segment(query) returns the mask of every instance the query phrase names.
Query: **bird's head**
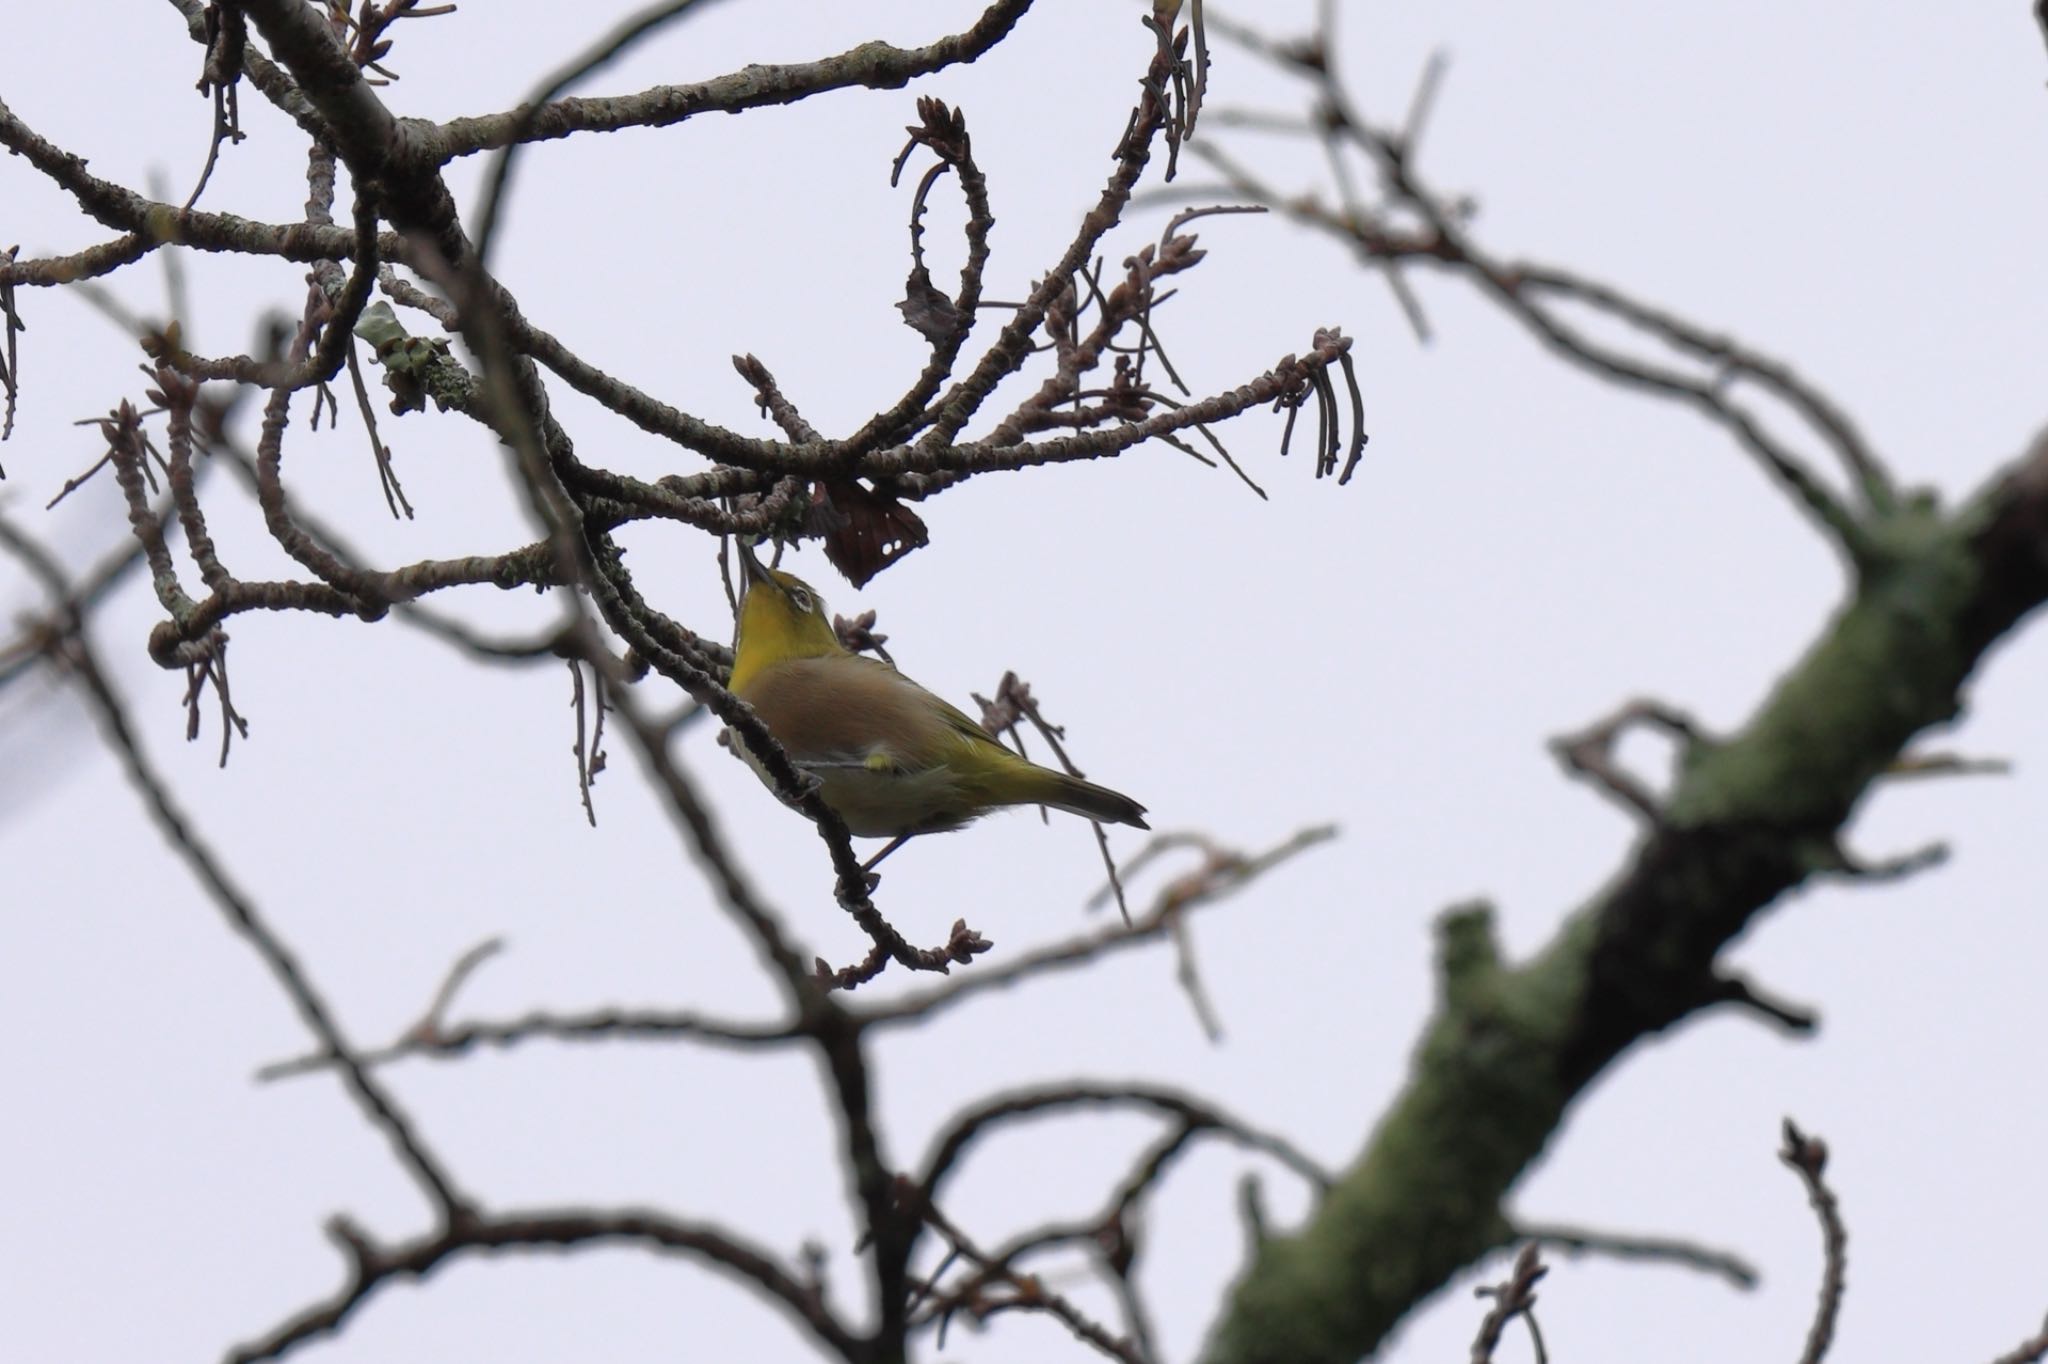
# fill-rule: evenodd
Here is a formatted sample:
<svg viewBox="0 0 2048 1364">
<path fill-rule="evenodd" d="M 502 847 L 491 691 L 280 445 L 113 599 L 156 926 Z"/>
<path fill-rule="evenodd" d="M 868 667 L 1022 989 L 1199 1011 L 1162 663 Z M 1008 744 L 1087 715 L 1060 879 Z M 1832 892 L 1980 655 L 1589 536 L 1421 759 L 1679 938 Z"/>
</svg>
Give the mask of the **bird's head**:
<svg viewBox="0 0 2048 1364">
<path fill-rule="evenodd" d="M 817 657 L 845 651 L 815 589 L 794 576 L 763 564 L 750 547 L 741 541 L 739 551 L 746 589 L 739 616 L 732 684 L 736 690 L 761 669 L 792 659 Z"/>
</svg>

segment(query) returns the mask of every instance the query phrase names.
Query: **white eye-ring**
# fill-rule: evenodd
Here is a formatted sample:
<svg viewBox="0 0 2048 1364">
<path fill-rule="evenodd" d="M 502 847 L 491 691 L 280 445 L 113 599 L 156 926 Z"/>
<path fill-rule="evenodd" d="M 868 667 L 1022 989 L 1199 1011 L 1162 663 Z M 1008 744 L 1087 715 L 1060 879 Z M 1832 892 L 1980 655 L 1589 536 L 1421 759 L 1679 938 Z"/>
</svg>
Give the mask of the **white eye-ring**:
<svg viewBox="0 0 2048 1364">
<path fill-rule="evenodd" d="M 792 603 L 799 612 L 808 613 L 813 610 L 814 606 L 813 600 L 809 593 L 800 588 L 790 588 L 789 595 Z"/>
</svg>

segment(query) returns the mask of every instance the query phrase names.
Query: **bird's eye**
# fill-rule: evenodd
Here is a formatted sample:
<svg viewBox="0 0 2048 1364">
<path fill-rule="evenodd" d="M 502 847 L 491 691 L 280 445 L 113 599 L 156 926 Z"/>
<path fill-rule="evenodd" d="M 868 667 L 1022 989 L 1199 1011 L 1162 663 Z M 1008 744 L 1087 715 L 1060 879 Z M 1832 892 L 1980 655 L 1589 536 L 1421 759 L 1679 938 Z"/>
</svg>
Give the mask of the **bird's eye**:
<svg viewBox="0 0 2048 1364">
<path fill-rule="evenodd" d="M 789 592 L 789 596 L 792 603 L 799 612 L 808 613 L 814 609 L 814 601 L 809 593 L 800 588 L 792 588 Z"/>
</svg>

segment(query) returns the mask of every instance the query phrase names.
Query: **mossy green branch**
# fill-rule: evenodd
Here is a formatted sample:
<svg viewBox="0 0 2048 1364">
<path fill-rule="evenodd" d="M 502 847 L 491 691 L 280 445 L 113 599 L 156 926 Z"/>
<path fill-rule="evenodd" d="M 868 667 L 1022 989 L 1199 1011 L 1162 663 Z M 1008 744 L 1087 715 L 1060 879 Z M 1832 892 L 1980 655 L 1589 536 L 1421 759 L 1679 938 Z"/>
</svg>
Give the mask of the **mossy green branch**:
<svg viewBox="0 0 2048 1364">
<path fill-rule="evenodd" d="M 1672 793 L 1616 878 L 1568 917 L 1548 946 L 1519 966 L 1499 962 L 1485 907 L 1453 909 L 1440 924 L 1440 1000 L 1417 1049 L 1410 1078 L 1358 1157 L 1297 1232 L 1263 1239 L 1218 1321 L 1204 1357 L 1211 1364 L 1350 1364 L 1375 1350 L 1401 1318 L 1511 1234 L 1504 1201 L 1582 1092 L 1632 1044 L 1736 993 L 1715 971 L 1719 951 L 1780 896 L 1817 871 L 1847 866 L 1837 839 L 1845 820 L 1915 735 L 1959 715 L 1962 688 L 1992 644 L 2048 596 L 2048 442 L 2044 442 L 1957 513 L 1944 514 L 1929 496 L 1908 497 L 1861 520 L 1859 560 L 1848 597 L 1817 640 L 1738 734 L 1688 746 Z"/>
</svg>

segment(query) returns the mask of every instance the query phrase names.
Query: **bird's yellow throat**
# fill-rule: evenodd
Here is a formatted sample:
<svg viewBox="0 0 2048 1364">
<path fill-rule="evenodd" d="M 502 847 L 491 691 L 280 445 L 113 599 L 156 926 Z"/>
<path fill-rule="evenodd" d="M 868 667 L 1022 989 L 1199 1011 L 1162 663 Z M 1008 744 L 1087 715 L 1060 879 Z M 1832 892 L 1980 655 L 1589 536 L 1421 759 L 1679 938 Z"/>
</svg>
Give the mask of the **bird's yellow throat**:
<svg viewBox="0 0 2048 1364">
<path fill-rule="evenodd" d="M 762 670 L 792 659 L 812 658 L 847 652 L 825 615 L 816 591 L 792 576 L 770 568 L 748 588 L 740 614 L 730 686 L 735 691 L 745 691 Z"/>
</svg>

